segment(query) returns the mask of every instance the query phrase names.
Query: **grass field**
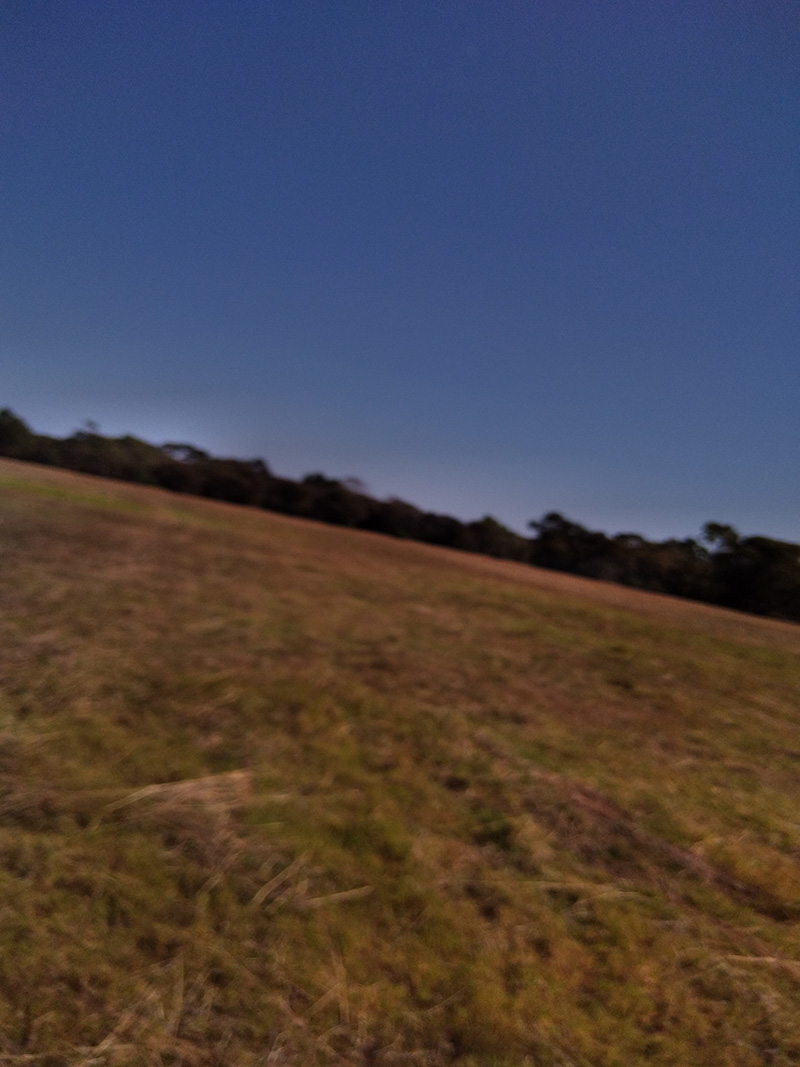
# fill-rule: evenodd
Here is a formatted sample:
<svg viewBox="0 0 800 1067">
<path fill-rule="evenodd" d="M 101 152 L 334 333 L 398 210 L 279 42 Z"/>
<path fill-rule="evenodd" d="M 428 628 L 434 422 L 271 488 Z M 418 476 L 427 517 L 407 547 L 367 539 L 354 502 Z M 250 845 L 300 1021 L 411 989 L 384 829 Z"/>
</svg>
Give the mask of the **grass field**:
<svg viewBox="0 0 800 1067">
<path fill-rule="evenodd" d="M 800 628 L 524 567 L 2 460 L 0 492 L 0 1064 L 119 1065 L 415 1064 L 508 1067 L 627 1067 L 638 1064 L 790 1067 L 800 1054 Z"/>
</svg>

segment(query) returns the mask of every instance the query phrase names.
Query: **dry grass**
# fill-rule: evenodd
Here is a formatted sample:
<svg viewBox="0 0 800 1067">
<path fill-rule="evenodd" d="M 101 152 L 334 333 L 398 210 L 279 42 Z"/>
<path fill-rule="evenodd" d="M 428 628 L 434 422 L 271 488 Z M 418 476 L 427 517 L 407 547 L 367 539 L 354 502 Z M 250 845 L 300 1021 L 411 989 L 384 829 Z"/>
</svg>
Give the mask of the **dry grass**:
<svg viewBox="0 0 800 1067">
<path fill-rule="evenodd" d="M 789 1067 L 800 1060 L 800 667 L 800 628 L 527 568 L 3 460 L 0 482 L 0 1063 L 115 1065 L 389 1064 L 596 1067 L 637 1064 Z"/>
</svg>

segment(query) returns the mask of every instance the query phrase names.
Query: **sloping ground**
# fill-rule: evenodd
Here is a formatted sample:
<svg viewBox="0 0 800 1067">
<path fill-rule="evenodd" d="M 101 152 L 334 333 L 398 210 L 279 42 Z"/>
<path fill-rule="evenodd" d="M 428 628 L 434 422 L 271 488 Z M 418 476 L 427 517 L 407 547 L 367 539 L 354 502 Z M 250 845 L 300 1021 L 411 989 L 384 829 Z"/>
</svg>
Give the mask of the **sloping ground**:
<svg viewBox="0 0 800 1067">
<path fill-rule="evenodd" d="M 614 1065 L 788 1065 L 800 1062 L 800 628 L 446 551 L 6 461 L 0 478 L 0 1062 L 56 1065 L 471 1064 L 602 1067 Z"/>
</svg>

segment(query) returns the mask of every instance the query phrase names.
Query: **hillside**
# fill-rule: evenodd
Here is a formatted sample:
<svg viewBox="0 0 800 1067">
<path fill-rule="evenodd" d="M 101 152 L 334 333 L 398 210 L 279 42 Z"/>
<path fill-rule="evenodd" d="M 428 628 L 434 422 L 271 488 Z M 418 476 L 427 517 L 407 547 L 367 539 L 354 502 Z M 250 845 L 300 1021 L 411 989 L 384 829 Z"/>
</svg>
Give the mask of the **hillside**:
<svg viewBox="0 0 800 1067">
<path fill-rule="evenodd" d="M 359 479 L 334 480 L 321 473 L 310 473 L 299 481 L 274 475 L 263 459 L 216 458 L 193 445 L 172 442 L 157 446 L 130 435 L 106 438 L 91 427 L 61 439 L 36 433 L 8 407 L 0 410 L 0 456 L 221 501 L 247 505 L 287 515 L 518 562 L 587 578 L 612 581 L 628 587 L 683 598 L 787 621 L 800 622 L 800 545 L 759 535 L 743 536 L 732 526 L 714 521 L 705 524 L 699 541 L 694 538 L 649 541 L 637 533 L 608 534 L 587 528 L 555 511 L 527 524 L 536 534 L 530 539 L 502 525 L 490 515 L 471 523 L 421 508 L 394 497 L 382 500 L 371 496 Z"/>
<path fill-rule="evenodd" d="M 0 1064 L 129 1065 L 403 1064 L 514 1067 L 619 1067 L 638 1064 L 790 1067 L 800 1059 L 800 627 L 523 566 L 4 459 L 0 475 Z"/>
</svg>

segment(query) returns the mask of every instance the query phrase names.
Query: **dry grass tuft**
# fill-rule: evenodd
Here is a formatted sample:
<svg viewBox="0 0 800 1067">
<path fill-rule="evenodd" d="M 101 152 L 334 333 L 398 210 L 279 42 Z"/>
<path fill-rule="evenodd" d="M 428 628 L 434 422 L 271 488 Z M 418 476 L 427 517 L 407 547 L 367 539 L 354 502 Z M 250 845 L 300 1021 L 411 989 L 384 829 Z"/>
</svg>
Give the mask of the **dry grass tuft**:
<svg viewBox="0 0 800 1067">
<path fill-rule="evenodd" d="M 104 806 L 93 825 L 98 826 L 102 820 L 110 818 L 121 819 L 159 831 L 172 846 L 190 847 L 195 850 L 203 863 L 212 865 L 216 871 L 231 865 L 242 849 L 242 840 L 237 827 L 236 815 L 243 811 L 252 795 L 252 774 L 244 769 L 230 772 L 185 780 L 148 785 Z"/>
</svg>

